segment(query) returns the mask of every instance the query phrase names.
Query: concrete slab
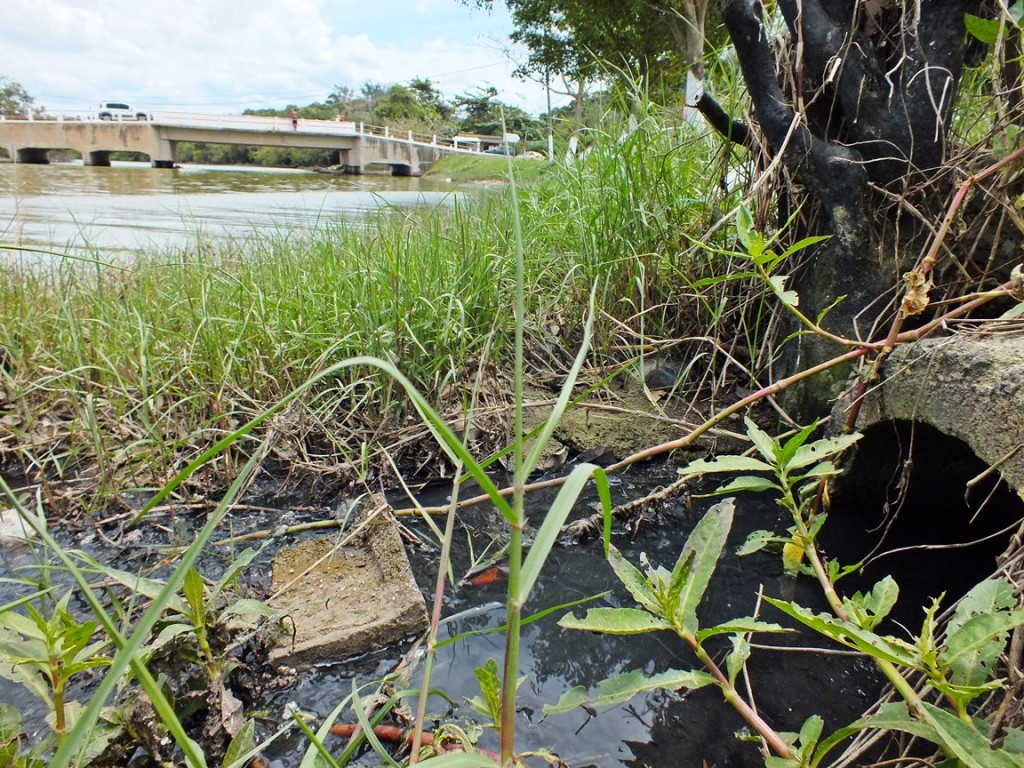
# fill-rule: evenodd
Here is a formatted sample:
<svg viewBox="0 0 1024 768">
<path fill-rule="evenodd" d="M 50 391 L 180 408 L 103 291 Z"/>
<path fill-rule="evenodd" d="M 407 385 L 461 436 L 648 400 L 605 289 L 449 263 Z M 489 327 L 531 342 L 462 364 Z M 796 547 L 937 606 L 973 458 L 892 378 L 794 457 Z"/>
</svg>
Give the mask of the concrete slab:
<svg viewBox="0 0 1024 768">
<path fill-rule="evenodd" d="M 271 607 L 284 612 L 286 626 L 294 626 L 294 637 L 282 637 L 282 642 L 270 652 L 270 661 L 275 664 L 300 665 L 335 662 L 386 645 L 424 630 L 427 625 L 425 602 L 415 582 L 400 538 L 386 502 L 376 495 L 361 505 L 364 510 L 348 530 L 353 531 L 362 524 L 362 531 L 346 543 L 346 534 L 318 537 L 281 551 L 273 560 Z"/>
<path fill-rule="evenodd" d="M 987 321 L 950 336 L 931 338 L 897 348 L 885 364 L 885 381 L 866 398 L 858 418 L 857 429 L 863 431 L 880 422 L 899 420 L 925 423 L 967 444 L 978 458 L 996 468 L 1009 485 L 1024 496 L 1024 327 L 1019 322 Z M 834 423 L 844 423 L 849 402 L 840 402 L 834 412 Z"/>
</svg>

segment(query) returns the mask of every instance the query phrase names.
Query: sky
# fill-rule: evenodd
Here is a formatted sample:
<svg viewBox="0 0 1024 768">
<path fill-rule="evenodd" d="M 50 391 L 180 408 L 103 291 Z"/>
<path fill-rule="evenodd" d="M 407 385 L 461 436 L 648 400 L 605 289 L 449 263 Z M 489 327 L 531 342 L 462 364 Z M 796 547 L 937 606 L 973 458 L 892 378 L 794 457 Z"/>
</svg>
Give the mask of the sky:
<svg viewBox="0 0 1024 768">
<path fill-rule="evenodd" d="M 103 101 L 122 100 L 142 110 L 237 114 L 247 108 L 277 108 L 323 100 L 338 86 L 350 86 L 356 93 L 367 80 L 386 85 L 427 77 L 449 99 L 480 86 L 494 86 L 500 99 L 536 115 L 546 111 L 546 92 L 542 85 L 518 80 L 510 74 L 523 53 L 510 50 L 511 19 L 500 1 L 492 12 L 471 7 L 455 0 L 86 0 L 3 0 L 4 20 L 0 27 L 0 75 L 20 83 L 47 110 L 85 111 Z M 552 106 L 566 103 L 556 96 Z"/>
</svg>

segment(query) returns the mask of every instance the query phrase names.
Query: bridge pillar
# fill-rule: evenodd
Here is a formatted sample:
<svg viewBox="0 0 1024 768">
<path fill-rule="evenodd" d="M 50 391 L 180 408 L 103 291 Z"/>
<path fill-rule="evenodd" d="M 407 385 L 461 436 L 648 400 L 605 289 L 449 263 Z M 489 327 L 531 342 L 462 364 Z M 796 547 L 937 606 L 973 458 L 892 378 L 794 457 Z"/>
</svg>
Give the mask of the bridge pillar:
<svg viewBox="0 0 1024 768">
<path fill-rule="evenodd" d="M 152 146 L 148 153 L 150 158 L 152 168 L 167 169 L 174 169 L 176 161 L 176 150 L 177 142 L 156 137 L 155 132 L 151 142 Z"/>
<path fill-rule="evenodd" d="M 16 152 L 15 162 L 29 164 L 49 164 L 48 150 L 41 148 L 18 148 Z"/>
<path fill-rule="evenodd" d="M 82 153 L 83 161 L 84 166 L 109 167 L 111 164 L 110 159 L 111 151 L 102 151 L 86 151 Z"/>
</svg>

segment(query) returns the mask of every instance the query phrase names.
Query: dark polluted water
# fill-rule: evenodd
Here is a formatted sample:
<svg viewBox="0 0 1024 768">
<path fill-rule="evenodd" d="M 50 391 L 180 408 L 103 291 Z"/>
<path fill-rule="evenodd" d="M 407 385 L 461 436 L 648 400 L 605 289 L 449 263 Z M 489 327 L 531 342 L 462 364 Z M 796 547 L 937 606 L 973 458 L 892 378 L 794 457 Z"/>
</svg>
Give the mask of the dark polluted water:
<svg viewBox="0 0 1024 768">
<path fill-rule="evenodd" d="M 562 608 L 523 629 L 517 721 L 517 750 L 550 750 L 572 767 L 719 766 L 763 765 L 756 744 L 736 737 L 747 733 L 745 725 L 716 689 L 642 694 L 620 705 L 544 717 L 543 709 L 576 684 L 592 689 L 602 678 L 637 669 L 647 674 L 698 667 L 696 658 L 674 634 L 664 632 L 632 636 L 612 636 L 564 630 L 556 622 L 568 609 Z M 828 647 L 826 640 L 802 633 L 757 635 L 754 641 L 783 649 L 754 649 L 741 688 L 751 690 L 760 715 L 778 731 L 796 731 L 812 713 L 824 718 L 826 735 L 856 719 L 877 699 L 883 685 L 871 662 L 859 657 L 804 651 L 800 647 Z M 813 580 L 784 575 L 778 554 L 759 553 L 739 558 L 735 550 L 754 529 L 786 530 L 788 522 L 770 497 L 739 496 L 730 540 L 698 614 L 703 627 L 758 613 L 762 620 L 784 622 L 777 610 L 759 601 L 759 594 L 795 601 L 818 612 L 828 609 Z M 353 684 L 368 687 L 387 676 L 415 646 L 412 639 L 356 658 L 299 672 L 295 679 L 251 705 L 262 737 L 277 729 L 290 702 L 323 719 L 352 693 Z M 609 592 L 574 610 L 580 616 L 587 607 L 633 605 L 605 560 L 599 538 L 559 543 L 552 552 L 526 605 L 526 615 Z M 501 667 L 503 634 L 493 633 L 464 636 L 438 650 L 430 687 L 444 693 L 430 698 L 431 725 L 446 721 L 468 727 L 481 719 L 466 701 L 480 692 L 474 669 L 494 658 Z M 712 502 L 698 499 L 690 510 L 674 496 L 628 524 L 615 523 L 612 543 L 636 566 L 642 560 L 671 569 L 688 534 Z M 154 521 L 142 531 L 126 534 L 115 550 L 90 526 L 66 542 L 126 570 L 138 571 L 160 559 L 163 546 L 187 546 L 204 516 L 183 514 Z M 450 589 L 443 608 L 442 640 L 503 625 L 506 579 L 499 569 Z M 272 477 L 254 491 L 250 510 L 233 513 L 217 538 L 330 517 L 334 510 L 276 488 Z M 453 566 L 458 581 L 491 542 L 503 543 L 506 528 L 493 508 L 483 504 L 460 512 Z M 664 463 L 634 468 L 612 479 L 614 503 L 637 499 L 675 479 L 675 468 Z M 440 550 L 425 523 L 402 519 L 423 543 L 407 546 L 416 579 L 430 605 Z M 44 729 L 45 708 L 24 690 L 6 682 L 0 686 L 0 699 L 20 708 L 27 732 L 36 738 Z M 277 740 L 264 753 L 275 768 L 297 767 L 309 743 L 295 731 Z M 933 572 L 934 581 L 899 598 L 905 614 L 919 616 L 928 596 L 943 591 L 942 572 Z M 242 578 L 257 592 L 267 587 L 275 545 L 266 546 Z M 208 551 L 199 566 L 204 575 L 215 581 L 244 545 Z M 0 549 L 0 566 L 7 576 L 32 564 L 28 553 Z M 553 494 L 531 494 L 527 499 L 529 525 L 539 526 Z M 596 509 L 596 495 L 588 491 L 571 517 L 590 516 Z M 87 700 L 91 682 L 86 678 L 72 690 L 72 698 Z M 0 583 L 0 605 L 16 597 L 16 585 Z M 716 661 L 723 663 L 728 641 L 708 645 Z M 424 504 L 443 503 L 445 488 L 421 496 Z M 479 745 L 496 750 L 496 735 L 485 729 Z M 338 755 L 345 744 L 331 736 L 327 746 Z M 377 766 L 381 760 L 370 753 L 358 763 Z M 422 685 L 420 664 L 407 687 Z M 338 721 L 355 721 L 350 709 Z M 408 506 L 407 500 L 395 498 L 394 507 Z"/>
<path fill-rule="evenodd" d="M 543 706 L 557 701 L 563 692 L 578 684 L 591 688 L 603 678 L 637 669 L 647 674 L 698 667 L 697 659 L 673 633 L 663 632 L 631 636 L 615 636 L 564 630 L 556 625 L 566 608 L 530 624 L 523 629 L 517 720 L 517 750 L 547 749 L 572 766 L 628 767 L 678 765 L 760 765 L 756 745 L 736 738 L 746 732 L 744 721 L 725 703 L 717 689 L 648 693 L 616 706 L 544 717 Z M 754 641 L 786 647 L 782 650 L 755 650 L 748 665 L 749 681 L 760 714 L 779 731 L 797 731 L 808 716 L 819 713 L 825 720 L 826 733 L 854 720 L 879 697 L 881 681 L 870 662 L 854 656 L 828 656 L 796 650 L 801 645 L 825 645 L 810 637 L 794 635 L 761 635 Z M 700 611 L 702 627 L 755 614 L 762 594 L 796 601 L 820 611 L 828 608 L 809 578 L 797 580 L 782 573 L 780 556 L 760 553 L 739 559 L 734 552 L 751 531 L 767 527 L 781 532 L 786 526 L 777 506 L 767 498 L 738 498 L 733 532 Z M 556 545 L 526 605 L 526 615 L 612 591 L 574 610 L 580 616 L 588 607 L 634 605 L 604 559 L 600 539 Z M 473 670 L 493 658 L 501 669 L 505 636 L 495 633 L 465 636 L 438 650 L 430 683 L 455 703 L 453 708 L 440 696 L 432 696 L 428 711 L 444 721 L 466 724 L 482 720 L 465 701 L 481 692 Z M 675 499 L 628 529 L 617 524 L 612 543 L 638 567 L 644 554 L 651 564 L 672 568 L 685 539 L 711 502 L 697 503 L 691 511 Z M 290 701 L 324 716 L 351 691 L 352 682 L 368 683 L 390 670 L 404 648 L 394 648 L 349 664 L 317 669 L 271 699 L 270 710 L 277 711 Z M 504 624 L 505 574 L 491 571 L 473 582 L 463 581 L 445 601 L 440 640 Z M 465 528 L 456 534 L 455 571 L 457 579 L 471 568 L 467 535 L 478 554 L 492 536 L 500 541 L 504 530 L 493 508 L 466 509 L 461 521 Z M 631 471 L 613 480 L 616 503 L 637 498 L 674 479 L 673 467 L 657 466 Z M 438 547 L 426 545 L 408 550 L 416 578 L 429 604 L 436 574 Z M 284 765 L 292 765 L 305 745 L 296 737 L 270 751 Z M 530 495 L 528 518 L 538 526 L 551 496 Z M 593 513 L 597 496 L 588 495 L 576 506 L 580 517 Z M 479 745 L 497 750 L 497 735 L 486 730 Z M 783 616 L 765 604 L 760 617 L 779 622 Z M 711 645 L 718 662 L 723 662 L 726 644 Z M 424 541 L 432 541 L 426 526 L 416 526 Z M 441 503 L 441 498 L 424 498 L 423 504 Z M 412 688 L 423 683 L 417 671 Z"/>
</svg>

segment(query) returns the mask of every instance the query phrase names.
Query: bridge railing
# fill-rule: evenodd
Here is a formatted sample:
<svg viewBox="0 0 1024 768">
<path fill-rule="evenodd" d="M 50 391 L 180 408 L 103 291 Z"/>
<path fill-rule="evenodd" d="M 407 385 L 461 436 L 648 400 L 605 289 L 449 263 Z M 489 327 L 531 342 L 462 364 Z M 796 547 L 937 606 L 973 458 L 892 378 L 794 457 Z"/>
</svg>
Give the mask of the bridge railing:
<svg viewBox="0 0 1024 768">
<path fill-rule="evenodd" d="M 479 138 L 471 136 L 446 137 L 351 121 L 339 120 L 324 120 L 300 117 L 294 122 L 290 116 L 222 115 L 168 111 L 147 112 L 149 122 L 155 125 L 222 130 L 288 132 L 324 135 L 367 136 L 455 150 L 465 152 L 479 152 L 485 147 Z M 33 115 L 0 116 L 0 120 L 79 122 L 101 122 L 94 111 L 48 110 L 44 113 Z"/>
</svg>

